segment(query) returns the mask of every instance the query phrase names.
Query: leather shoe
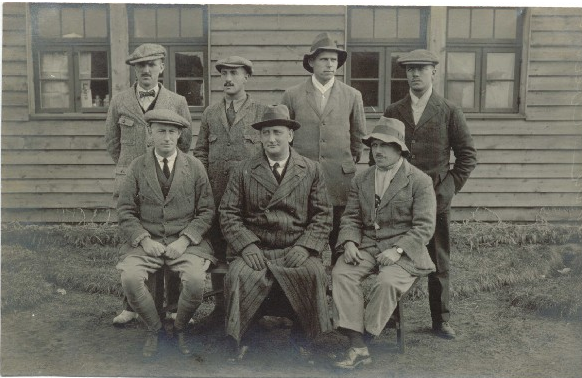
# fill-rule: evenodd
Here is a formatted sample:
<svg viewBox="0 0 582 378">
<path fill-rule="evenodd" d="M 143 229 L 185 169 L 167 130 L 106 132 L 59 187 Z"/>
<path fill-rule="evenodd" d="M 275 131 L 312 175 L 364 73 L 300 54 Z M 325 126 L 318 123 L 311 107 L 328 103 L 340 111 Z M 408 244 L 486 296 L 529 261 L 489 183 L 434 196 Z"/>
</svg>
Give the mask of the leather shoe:
<svg viewBox="0 0 582 378">
<path fill-rule="evenodd" d="M 138 314 L 135 312 L 130 311 L 126 310 L 123 310 L 120 314 L 115 317 L 114 316 L 113 322 L 114 326 L 115 324 L 120 325 L 125 324 L 133 320 L 138 318 Z"/>
<path fill-rule="evenodd" d="M 178 348 L 182 355 L 187 356 L 191 355 L 193 353 L 192 350 L 189 345 L 185 332 L 179 332 L 177 333 L 178 341 Z"/>
<path fill-rule="evenodd" d="M 456 337 L 456 333 L 452 327 L 448 322 L 433 322 L 433 332 L 438 336 L 447 339 L 453 339 Z"/>
<path fill-rule="evenodd" d="M 346 369 L 353 369 L 364 365 L 371 364 L 372 360 L 367 347 L 360 348 L 356 348 L 352 347 L 347 351 L 345 359 L 334 363 L 334 366 L 339 368 Z"/>
<path fill-rule="evenodd" d="M 143 357 L 147 358 L 151 358 L 155 356 L 157 353 L 158 339 L 159 335 L 159 331 L 148 331 L 147 333 L 146 340 L 142 352 Z"/>
</svg>

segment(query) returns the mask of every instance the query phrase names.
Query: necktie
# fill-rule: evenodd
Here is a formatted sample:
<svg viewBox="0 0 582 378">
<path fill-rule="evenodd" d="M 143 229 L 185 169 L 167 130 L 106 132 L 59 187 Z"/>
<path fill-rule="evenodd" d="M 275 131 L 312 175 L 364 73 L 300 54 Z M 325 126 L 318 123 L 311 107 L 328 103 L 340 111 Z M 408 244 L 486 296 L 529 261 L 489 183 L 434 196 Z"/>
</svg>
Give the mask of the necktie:
<svg viewBox="0 0 582 378">
<path fill-rule="evenodd" d="M 140 99 L 145 97 L 152 96 L 150 97 L 155 97 L 155 91 L 153 88 L 152 90 L 146 91 L 139 91 L 139 95 Z"/>
<path fill-rule="evenodd" d="M 234 103 L 235 102 L 231 101 L 230 105 L 227 110 L 226 113 L 229 126 L 232 126 L 236 116 L 236 113 L 234 107 Z"/>
<path fill-rule="evenodd" d="M 163 161 L 163 172 L 167 179 L 168 178 L 169 178 L 171 173 L 168 165 L 168 161 L 167 158 L 164 158 Z"/>
<path fill-rule="evenodd" d="M 278 168 L 280 167 L 279 163 L 275 162 L 272 168 L 273 172 L 273 174 L 275 177 L 278 183 L 280 183 L 282 178 L 281 177 L 280 173 L 278 172 Z"/>
</svg>

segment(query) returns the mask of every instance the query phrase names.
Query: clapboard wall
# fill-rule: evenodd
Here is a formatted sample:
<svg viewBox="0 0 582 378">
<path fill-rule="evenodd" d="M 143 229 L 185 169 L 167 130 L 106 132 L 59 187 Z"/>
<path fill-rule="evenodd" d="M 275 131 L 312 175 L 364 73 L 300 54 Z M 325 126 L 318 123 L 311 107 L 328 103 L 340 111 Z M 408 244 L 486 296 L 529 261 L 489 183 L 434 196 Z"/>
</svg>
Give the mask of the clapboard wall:
<svg viewBox="0 0 582 378">
<path fill-rule="evenodd" d="M 454 200 L 453 219 L 460 220 L 474 217 L 485 220 L 532 221 L 537 219 L 556 220 L 580 220 L 580 178 L 582 174 L 582 116 L 581 111 L 582 11 L 578 9 L 529 8 L 524 41 L 523 114 L 493 118 L 469 117 L 468 121 L 478 149 L 479 165 L 463 190 Z M 27 45 L 26 3 L 3 3 L 2 139 L 2 221 L 49 222 L 115 221 L 115 212 L 111 208 L 111 192 L 113 185 L 113 166 L 104 146 L 104 116 L 67 118 L 63 116 L 41 117 L 30 115 L 31 57 Z M 345 43 L 346 8 L 338 6 L 236 6 L 210 5 L 209 10 L 209 60 L 213 68 L 218 59 L 235 54 L 253 59 L 256 74 L 248 82 L 247 89 L 254 98 L 267 104 L 279 102 L 284 89 L 305 80 L 307 76 L 301 64 L 302 55 L 308 51 L 313 37 L 321 31 L 330 31 L 341 45 Z M 218 73 L 212 68 L 210 80 L 210 103 L 221 100 L 222 91 Z M 372 129 L 380 114 L 370 114 L 367 129 Z M 194 135 L 198 133 L 200 114 L 194 114 Z M 111 64 L 124 67 L 123 60 Z M 359 169 L 366 166 L 365 158 Z"/>
</svg>

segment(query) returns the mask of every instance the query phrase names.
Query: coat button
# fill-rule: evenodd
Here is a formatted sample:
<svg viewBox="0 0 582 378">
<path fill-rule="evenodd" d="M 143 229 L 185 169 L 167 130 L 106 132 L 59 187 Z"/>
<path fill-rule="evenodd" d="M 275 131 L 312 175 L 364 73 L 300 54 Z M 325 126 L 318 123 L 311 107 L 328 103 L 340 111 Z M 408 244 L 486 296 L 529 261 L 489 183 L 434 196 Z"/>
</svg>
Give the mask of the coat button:
<svg viewBox="0 0 582 378">
<path fill-rule="evenodd" d="M 269 209 L 266 209 L 265 212 L 266 213 L 268 214 L 270 212 Z"/>
</svg>

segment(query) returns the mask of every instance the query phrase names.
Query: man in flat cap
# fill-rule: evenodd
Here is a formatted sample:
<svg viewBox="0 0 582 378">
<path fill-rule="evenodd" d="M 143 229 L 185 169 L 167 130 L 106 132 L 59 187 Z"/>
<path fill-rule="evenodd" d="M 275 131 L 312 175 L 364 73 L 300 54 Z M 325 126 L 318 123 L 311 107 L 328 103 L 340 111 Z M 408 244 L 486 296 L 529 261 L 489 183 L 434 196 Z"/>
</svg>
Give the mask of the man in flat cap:
<svg viewBox="0 0 582 378">
<path fill-rule="evenodd" d="M 436 71 L 435 66 L 440 62 L 434 54 L 426 50 L 415 50 L 400 57 L 397 62 L 405 68 L 410 89 L 409 96 L 387 107 L 384 117 L 395 118 L 405 123 L 406 144 L 410 152 L 409 161 L 432 178 L 437 200 L 436 231 L 428 246 L 429 253 L 436 266 L 436 272 L 430 274 L 428 279 L 429 299 L 433 330 L 438 336 L 448 339 L 454 338 L 457 334 L 449 323 L 450 315 L 449 277 L 450 261 L 450 220 L 451 202 L 454 195 L 460 191 L 477 163 L 476 152 L 473 141 L 462 110 L 456 105 L 434 92 L 432 84 Z M 451 170 L 449 162 L 451 149 L 455 157 L 454 165 Z"/>
<path fill-rule="evenodd" d="M 220 221 L 223 234 L 228 244 L 227 254 L 235 259 L 230 265 L 225 280 L 225 293 L 227 309 L 226 333 L 237 341 L 243 354 L 248 340 L 241 340 L 255 319 L 271 311 L 278 310 L 274 315 L 291 318 L 294 322 L 291 332 L 291 343 L 304 357 L 310 348 L 310 341 L 322 333 L 332 330 L 326 302 L 327 278 L 320 256 L 326 246 L 331 222 L 331 210 L 320 164 L 300 155 L 289 146 L 300 124 L 290 119 L 287 108 L 283 105 L 274 105 L 267 110 L 261 121 L 252 125 L 259 131 L 264 151 L 242 162 L 231 175 L 220 205 Z"/>
<path fill-rule="evenodd" d="M 404 157 L 410 153 L 405 143 L 405 125 L 397 119 L 381 117 L 373 132 L 362 140 L 371 148 L 376 165 L 356 175 L 352 182 L 346 209 L 342 217 L 337 249 L 342 252 L 332 272 L 334 312 L 334 326 L 350 339 L 350 346 L 344 359 L 335 363 L 336 367 L 348 369 L 372 362 L 364 336 L 378 336 L 383 330 L 403 293 L 407 292 L 418 276 L 425 276 L 436 270 L 425 246 L 432 236 L 435 228 L 436 200 L 430 177 L 409 163 Z M 368 306 L 364 307 L 364 297 L 361 285 L 362 281 L 374 272 L 379 272 L 370 290 Z"/>
<path fill-rule="evenodd" d="M 146 285 L 148 275 L 166 266 L 170 270 L 179 274 L 182 285 L 174 327 L 178 336 L 178 348 L 185 356 L 192 353 L 187 341 L 185 331 L 190 319 L 202 301 L 205 281 L 205 272 L 211 262 L 215 262 L 212 249 L 205 235 L 211 226 L 216 212 L 210 184 L 204 167 L 198 159 L 179 150 L 177 144 L 182 132 L 189 132 L 190 121 L 168 109 L 154 109 L 145 114 L 144 120 L 149 123 L 149 131 L 155 147 L 131 162 L 121 188 L 117 207 L 120 230 L 127 242 L 120 249 L 120 261 L 117 266 L 121 273 L 122 288 L 132 309 L 143 319 L 147 327 L 147 336 L 143 351 L 144 358 L 156 355 L 158 338 L 162 325 L 153 299 Z"/>
<path fill-rule="evenodd" d="M 126 60 L 126 64 L 133 66 L 137 81 L 132 87 L 114 96 L 109 106 L 106 122 L 105 138 L 108 152 L 116 164 L 113 197 L 114 204 L 119 194 L 119 188 L 129 165 L 134 159 L 146 152 L 146 148 L 152 145 L 152 141 L 148 136 L 146 131 L 147 125 L 143 115 L 149 110 L 156 109 L 169 109 L 177 113 L 188 121 L 188 126 L 184 129 L 178 142 L 178 148 L 185 153 L 190 150 L 192 136 L 191 127 L 191 117 L 187 102 L 184 97 L 166 89 L 158 81 L 159 75 L 163 72 L 166 49 L 161 45 L 147 43 L 139 46 Z M 124 311 L 113 319 L 113 324 L 123 324 L 137 318 L 137 314 L 133 313 L 124 298 Z M 171 293 L 177 291 L 176 281 L 171 280 L 169 287 Z M 158 285 L 163 284 L 160 279 Z"/>
<path fill-rule="evenodd" d="M 363 149 L 361 138 L 366 134 L 365 116 L 361 92 L 335 79 L 335 72 L 346 62 L 347 52 L 339 48 L 328 33 L 321 33 L 314 40 L 309 53 L 304 55 L 303 67 L 313 75 L 304 82 L 285 91 L 282 101 L 289 109 L 291 119 L 297 120 L 303 127 L 296 133 L 293 146 L 301 155 L 319 162 L 323 169 L 327 187 L 333 208 L 333 225 L 329 240 L 329 244 L 332 250 L 332 265 L 337 257 L 334 252 L 341 215 L 345 207 L 350 182 L 353 177 Z"/>
<path fill-rule="evenodd" d="M 240 161 L 253 156 L 262 150 L 258 131 L 250 126 L 260 120 L 267 107 L 255 101 L 245 90 L 245 85 L 253 73 L 253 65 L 250 60 L 237 56 L 231 56 L 217 62 L 215 66 L 221 77 L 223 84 L 224 99 L 206 108 L 203 114 L 199 133 L 194 153 L 202 162 L 207 170 L 214 195 L 216 207 L 219 205 L 227 183 L 230 172 Z M 216 257 L 223 266 L 226 260 L 226 243 L 221 233 L 218 218 L 209 233 Z M 223 324 L 225 311 L 223 296 L 217 296 L 214 310 L 207 318 L 206 325 Z M 211 278 L 213 289 L 223 289 L 224 274 L 213 274 Z"/>
</svg>

